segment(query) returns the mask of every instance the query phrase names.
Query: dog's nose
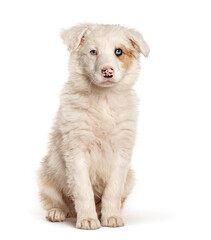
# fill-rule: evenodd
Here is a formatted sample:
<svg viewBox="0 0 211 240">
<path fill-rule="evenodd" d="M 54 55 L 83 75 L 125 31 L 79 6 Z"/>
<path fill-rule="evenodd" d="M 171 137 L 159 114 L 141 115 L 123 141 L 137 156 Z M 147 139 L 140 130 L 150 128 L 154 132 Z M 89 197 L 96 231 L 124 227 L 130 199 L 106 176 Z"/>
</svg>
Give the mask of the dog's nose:
<svg viewBox="0 0 211 240">
<path fill-rule="evenodd" d="M 114 73 L 114 69 L 111 67 L 104 67 L 101 71 L 103 77 L 106 78 L 112 78 Z"/>
</svg>

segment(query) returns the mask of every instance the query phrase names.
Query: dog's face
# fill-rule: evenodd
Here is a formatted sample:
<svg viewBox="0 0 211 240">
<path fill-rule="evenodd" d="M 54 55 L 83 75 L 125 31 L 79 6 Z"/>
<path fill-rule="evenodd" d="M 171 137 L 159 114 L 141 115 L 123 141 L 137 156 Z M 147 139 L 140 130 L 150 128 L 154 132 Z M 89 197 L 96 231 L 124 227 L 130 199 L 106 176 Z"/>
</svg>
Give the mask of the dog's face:
<svg viewBox="0 0 211 240">
<path fill-rule="evenodd" d="M 117 84 L 119 82 L 127 75 L 133 72 L 139 65 L 139 55 L 141 52 L 144 56 L 148 56 L 149 51 L 149 47 L 138 32 L 115 25 L 102 25 L 94 24 L 92 25 L 80 25 L 63 31 L 62 36 L 63 40 L 77 60 L 81 73 L 86 75 L 92 83 L 101 87 L 110 87 Z"/>
</svg>

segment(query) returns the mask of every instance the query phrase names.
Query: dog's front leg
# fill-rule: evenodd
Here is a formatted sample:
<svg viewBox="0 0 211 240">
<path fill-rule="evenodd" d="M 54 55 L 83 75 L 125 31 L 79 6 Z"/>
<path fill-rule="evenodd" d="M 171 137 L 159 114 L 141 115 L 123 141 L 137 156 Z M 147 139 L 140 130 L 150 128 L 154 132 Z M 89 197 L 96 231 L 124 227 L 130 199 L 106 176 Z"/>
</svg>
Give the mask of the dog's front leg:
<svg viewBox="0 0 211 240">
<path fill-rule="evenodd" d="M 101 222 L 103 226 L 112 227 L 120 227 L 124 225 L 123 218 L 122 220 L 120 209 L 121 209 L 121 205 L 122 195 L 124 190 L 124 186 L 129 165 L 127 161 L 120 156 L 113 160 L 115 161 L 114 165 L 111 170 L 110 176 L 103 194 L 102 201 L 102 208 L 101 213 L 102 215 Z"/>
<path fill-rule="evenodd" d="M 67 164 L 68 174 L 67 174 L 69 185 L 71 186 L 71 190 L 74 198 L 75 209 L 77 214 L 77 219 L 76 226 L 77 228 L 86 229 L 96 229 L 101 227 L 100 223 L 97 216 L 95 204 L 94 199 L 94 194 L 93 192 L 89 175 L 89 165 L 88 158 L 87 160 L 84 153 L 79 153 L 76 157 L 72 158 L 68 163 L 68 160 L 66 166 Z"/>
</svg>

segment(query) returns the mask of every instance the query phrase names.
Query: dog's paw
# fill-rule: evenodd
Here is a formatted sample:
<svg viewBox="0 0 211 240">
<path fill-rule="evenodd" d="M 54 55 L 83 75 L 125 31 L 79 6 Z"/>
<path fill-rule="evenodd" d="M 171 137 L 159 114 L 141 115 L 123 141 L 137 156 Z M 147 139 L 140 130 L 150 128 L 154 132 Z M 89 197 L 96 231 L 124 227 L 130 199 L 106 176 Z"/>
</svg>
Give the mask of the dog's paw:
<svg viewBox="0 0 211 240">
<path fill-rule="evenodd" d="M 102 224 L 102 226 L 107 227 L 120 227 L 124 226 L 124 223 L 122 218 L 120 217 L 111 216 L 111 217 L 106 218 L 102 218 L 101 222 Z"/>
<path fill-rule="evenodd" d="M 81 229 L 89 230 L 93 230 L 97 229 L 101 227 L 100 221 L 98 219 L 88 218 L 86 219 L 77 220 L 76 227 L 76 228 Z"/>
<path fill-rule="evenodd" d="M 58 208 L 53 208 L 49 210 L 47 214 L 46 219 L 52 222 L 61 222 L 65 220 L 65 214 L 62 209 Z"/>
</svg>

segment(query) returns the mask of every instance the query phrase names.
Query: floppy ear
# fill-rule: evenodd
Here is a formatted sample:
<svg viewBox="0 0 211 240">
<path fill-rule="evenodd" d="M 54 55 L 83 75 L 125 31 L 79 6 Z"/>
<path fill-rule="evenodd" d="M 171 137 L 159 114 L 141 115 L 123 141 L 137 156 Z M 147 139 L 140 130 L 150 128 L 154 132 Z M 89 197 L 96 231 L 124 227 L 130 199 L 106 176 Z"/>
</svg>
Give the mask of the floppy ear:
<svg viewBox="0 0 211 240">
<path fill-rule="evenodd" d="M 61 33 L 61 37 L 63 40 L 64 44 L 68 46 L 68 50 L 72 50 L 70 51 L 76 50 L 79 46 L 84 40 L 84 37 L 86 30 L 87 32 L 88 26 L 84 24 L 79 24 L 81 25 L 77 25 L 68 29 L 62 29 Z"/>
<path fill-rule="evenodd" d="M 138 52 L 138 53 L 142 53 L 145 57 L 148 57 L 150 50 L 149 46 L 147 44 L 140 33 L 132 29 L 129 29 L 128 32 L 128 36 L 130 41 L 132 45 Z"/>
</svg>

